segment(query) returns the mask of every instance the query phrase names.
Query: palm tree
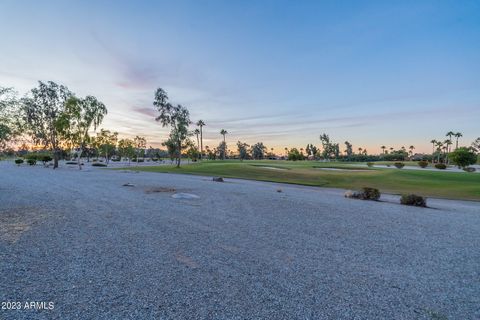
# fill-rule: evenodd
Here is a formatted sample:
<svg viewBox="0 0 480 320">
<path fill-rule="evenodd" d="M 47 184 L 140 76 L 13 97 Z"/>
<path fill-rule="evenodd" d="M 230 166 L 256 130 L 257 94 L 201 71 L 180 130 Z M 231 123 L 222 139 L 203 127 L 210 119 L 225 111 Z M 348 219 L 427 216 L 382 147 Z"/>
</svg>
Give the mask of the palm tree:
<svg viewBox="0 0 480 320">
<path fill-rule="evenodd" d="M 196 124 L 200 129 L 200 159 L 202 159 L 203 155 L 203 129 L 202 129 L 205 124 L 203 120 L 199 120 Z"/>
<path fill-rule="evenodd" d="M 197 148 L 200 149 L 199 137 L 200 131 L 198 128 L 194 130 L 194 134 L 196 135 L 197 143 Z"/>
<path fill-rule="evenodd" d="M 382 152 L 384 155 L 385 153 L 386 146 L 383 145 L 381 146 Z"/>
<path fill-rule="evenodd" d="M 221 129 L 220 134 L 223 135 L 223 141 L 225 145 L 225 151 L 223 153 L 223 160 L 225 160 L 226 146 L 226 142 L 225 137 L 227 133 L 228 135 L 228 133 L 225 129 Z"/>
<path fill-rule="evenodd" d="M 456 135 L 455 134 L 454 132 L 450 131 L 445 135 L 450 138 L 447 140 L 451 141 L 452 140 L 452 136 Z M 449 151 L 450 151 L 449 147 L 448 150 Z"/>
<path fill-rule="evenodd" d="M 360 147 L 358 148 L 359 154 L 361 154 L 363 149 Z"/>
<path fill-rule="evenodd" d="M 450 145 L 454 144 L 453 143 L 450 139 L 448 139 L 444 141 L 445 146 L 444 151 L 446 158 L 445 157 L 446 161 L 446 165 L 447 164 L 449 163 L 448 154 L 450 151 Z"/>
<path fill-rule="evenodd" d="M 388 148 L 390 149 L 390 153 L 395 149 L 392 147 Z"/>
<path fill-rule="evenodd" d="M 434 156 L 435 150 L 435 146 L 437 142 L 437 140 L 433 139 L 429 142 L 432 143 L 432 163 L 434 163 Z"/>
<path fill-rule="evenodd" d="M 288 149 L 286 146 L 284 149 L 285 151 L 285 155 L 288 156 Z"/>
<path fill-rule="evenodd" d="M 443 142 L 439 141 L 437 141 L 435 145 L 436 145 L 437 149 L 436 150 L 438 154 L 438 157 L 437 162 L 440 163 L 440 156 L 443 145 L 444 145 Z"/>
<path fill-rule="evenodd" d="M 455 133 L 454 135 L 456 139 L 456 148 L 454 149 L 458 149 L 458 141 L 460 137 L 463 137 L 463 134 L 459 132 Z"/>
</svg>

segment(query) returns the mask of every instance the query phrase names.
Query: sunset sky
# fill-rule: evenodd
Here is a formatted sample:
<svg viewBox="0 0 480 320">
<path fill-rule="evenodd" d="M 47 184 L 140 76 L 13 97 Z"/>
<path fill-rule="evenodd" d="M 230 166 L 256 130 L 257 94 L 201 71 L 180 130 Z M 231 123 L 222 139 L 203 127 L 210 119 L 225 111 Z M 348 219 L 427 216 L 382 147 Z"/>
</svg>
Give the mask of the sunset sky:
<svg viewBox="0 0 480 320">
<path fill-rule="evenodd" d="M 165 88 L 173 103 L 181 103 L 189 108 L 192 120 L 203 119 L 206 123 L 205 145 L 217 146 L 221 139 L 220 128 L 229 131 L 227 141 L 231 149 L 237 140 L 253 143 L 260 141 L 277 150 L 293 146 L 304 147 L 308 143 L 320 145 L 319 134 L 326 132 L 336 142 L 350 141 L 355 148 L 365 147 L 371 152 L 379 152 L 381 145 L 396 147 L 415 145 L 418 151 L 430 151 L 431 138 L 443 139 L 447 131 L 461 131 L 464 135 L 460 144 L 470 144 L 480 133 L 480 1 L 200 1 L 17 1 L 1 0 L 0 5 L 0 86 L 13 87 L 22 95 L 40 80 L 52 80 L 66 85 L 79 96 L 94 95 L 108 106 L 109 113 L 101 127 L 117 131 L 122 135 L 144 135 L 150 144 L 157 147 L 169 132 L 154 121 L 153 94 L 157 87 Z"/>
</svg>

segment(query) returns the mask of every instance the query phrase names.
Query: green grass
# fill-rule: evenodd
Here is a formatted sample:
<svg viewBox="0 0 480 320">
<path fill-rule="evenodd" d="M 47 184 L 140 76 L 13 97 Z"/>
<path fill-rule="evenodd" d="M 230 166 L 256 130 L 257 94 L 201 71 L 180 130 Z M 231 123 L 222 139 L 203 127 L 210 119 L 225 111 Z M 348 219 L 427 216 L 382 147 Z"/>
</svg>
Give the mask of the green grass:
<svg viewBox="0 0 480 320">
<path fill-rule="evenodd" d="M 159 172 L 189 174 L 208 176 L 220 176 L 230 178 L 237 178 L 295 184 L 335 188 L 358 189 L 365 187 L 376 187 L 382 192 L 398 194 L 411 193 L 431 197 L 471 200 L 480 200 L 480 174 L 426 171 L 416 170 L 369 168 L 364 164 L 352 163 L 325 163 L 309 161 L 292 162 L 288 161 L 228 161 L 206 161 L 199 163 L 184 165 L 180 168 L 168 165 L 138 167 L 125 169 L 152 172 Z M 333 171 L 321 170 L 322 167 L 344 169 L 347 171 Z M 268 167 L 278 168 L 286 170 L 274 170 Z M 347 169 L 363 169 L 356 171 Z"/>
</svg>

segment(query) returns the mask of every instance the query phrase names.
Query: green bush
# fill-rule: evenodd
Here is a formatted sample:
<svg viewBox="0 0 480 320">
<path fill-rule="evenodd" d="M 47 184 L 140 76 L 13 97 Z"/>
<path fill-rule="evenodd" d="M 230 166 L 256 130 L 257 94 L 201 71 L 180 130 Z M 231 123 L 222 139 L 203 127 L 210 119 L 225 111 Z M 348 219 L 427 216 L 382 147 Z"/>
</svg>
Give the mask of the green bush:
<svg viewBox="0 0 480 320">
<path fill-rule="evenodd" d="M 23 164 L 24 162 L 24 160 L 22 159 L 16 159 L 15 162 L 17 165 Z"/>
<path fill-rule="evenodd" d="M 120 158 L 112 158 L 111 161 L 115 162 L 119 162 L 120 160 Z"/>
<path fill-rule="evenodd" d="M 92 166 L 97 167 L 107 167 L 107 165 L 103 163 L 100 163 L 96 162 L 98 163 L 93 163 Z"/>
<path fill-rule="evenodd" d="M 406 205 L 424 207 L 426 207 L 426 198 L 413 194 L 408 194 L 406 195 L 402 195 L 400 201 L 401 204 Z"/>
<path fill-rule="evenodd" d="M 379 190 L 375 188 L 365 187 L 362 190 L 362 199 L 365 200 L 372 200 L 376 201 L 380 199 L 381 194 Z"/>
<path fill-rule="evenodd" d="M 47 162 L 49 162 L 53 160 L 53 158 L 49 155 L 43 155 L 40 160 L 45 164 Z"/>
<path fill-rule="evenodd" d="M 463 170 L 467 172 L 475 172 L 476 170 L 476 168 L 472 167 L 464 167 Z"/>
<path fill-rule="evenodd" d="M 399 169 L 403 168 L 405 165 L 405 164 L 400 162 L 396 162 L 395 164 L 394 162 L 395 167 Z"/>
<path fill-rule="evenodd" d="M 76 165 L 79 163 L 72 161 L 67 161 L 66 164 L 69 165 Z"/>
<path fill-rule="evenodd" d="M 447 168 L 447 166 L 445 164 L 441 163 L 437 163 L 436 165 L 435 163 L 435 168 L 443 170 Z"/>
<path fill-rule="evenodd" d="M 373 167 L 374 165 L 374 163 L 372 162 L 367 162 L 367 166 L 369 167 Z"/>
<path fill-rule="evenodd" d="M 157 160 L 158 162 L 158 158 L 152 158 L 152 161 L 156 162 Z"/>
<path fill-rule="evenodd" d="M 27 163 L 31 166 L 36 165 L 36 161 L 37 163 L 36 159 L 27 159 Z"/>
<path fill-rule="evenodd" d="M 426 161 L 419 161 L 418 164 L 421 168 L 426 168 L 428 166 L 428 162 Z"/>
</svg>

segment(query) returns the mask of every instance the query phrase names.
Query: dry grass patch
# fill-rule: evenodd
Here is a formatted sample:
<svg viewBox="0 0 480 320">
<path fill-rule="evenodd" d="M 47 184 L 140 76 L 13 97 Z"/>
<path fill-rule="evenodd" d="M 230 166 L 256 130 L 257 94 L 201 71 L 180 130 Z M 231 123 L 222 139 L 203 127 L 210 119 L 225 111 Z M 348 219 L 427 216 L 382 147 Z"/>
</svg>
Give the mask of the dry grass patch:
<svg viewBox="0 0 480 320">
<path fill-rule="evenodd" d="M 38 208 L 32 207 L 22 207 L 18 208 L 4 210 L 0 210 L 0 240 L 13 244 L 17 242 L 25 232 L 27 232 L 35 225 L 41 222 L 46 219 L 46 214 L 42 213 Z"/>
</svg>

